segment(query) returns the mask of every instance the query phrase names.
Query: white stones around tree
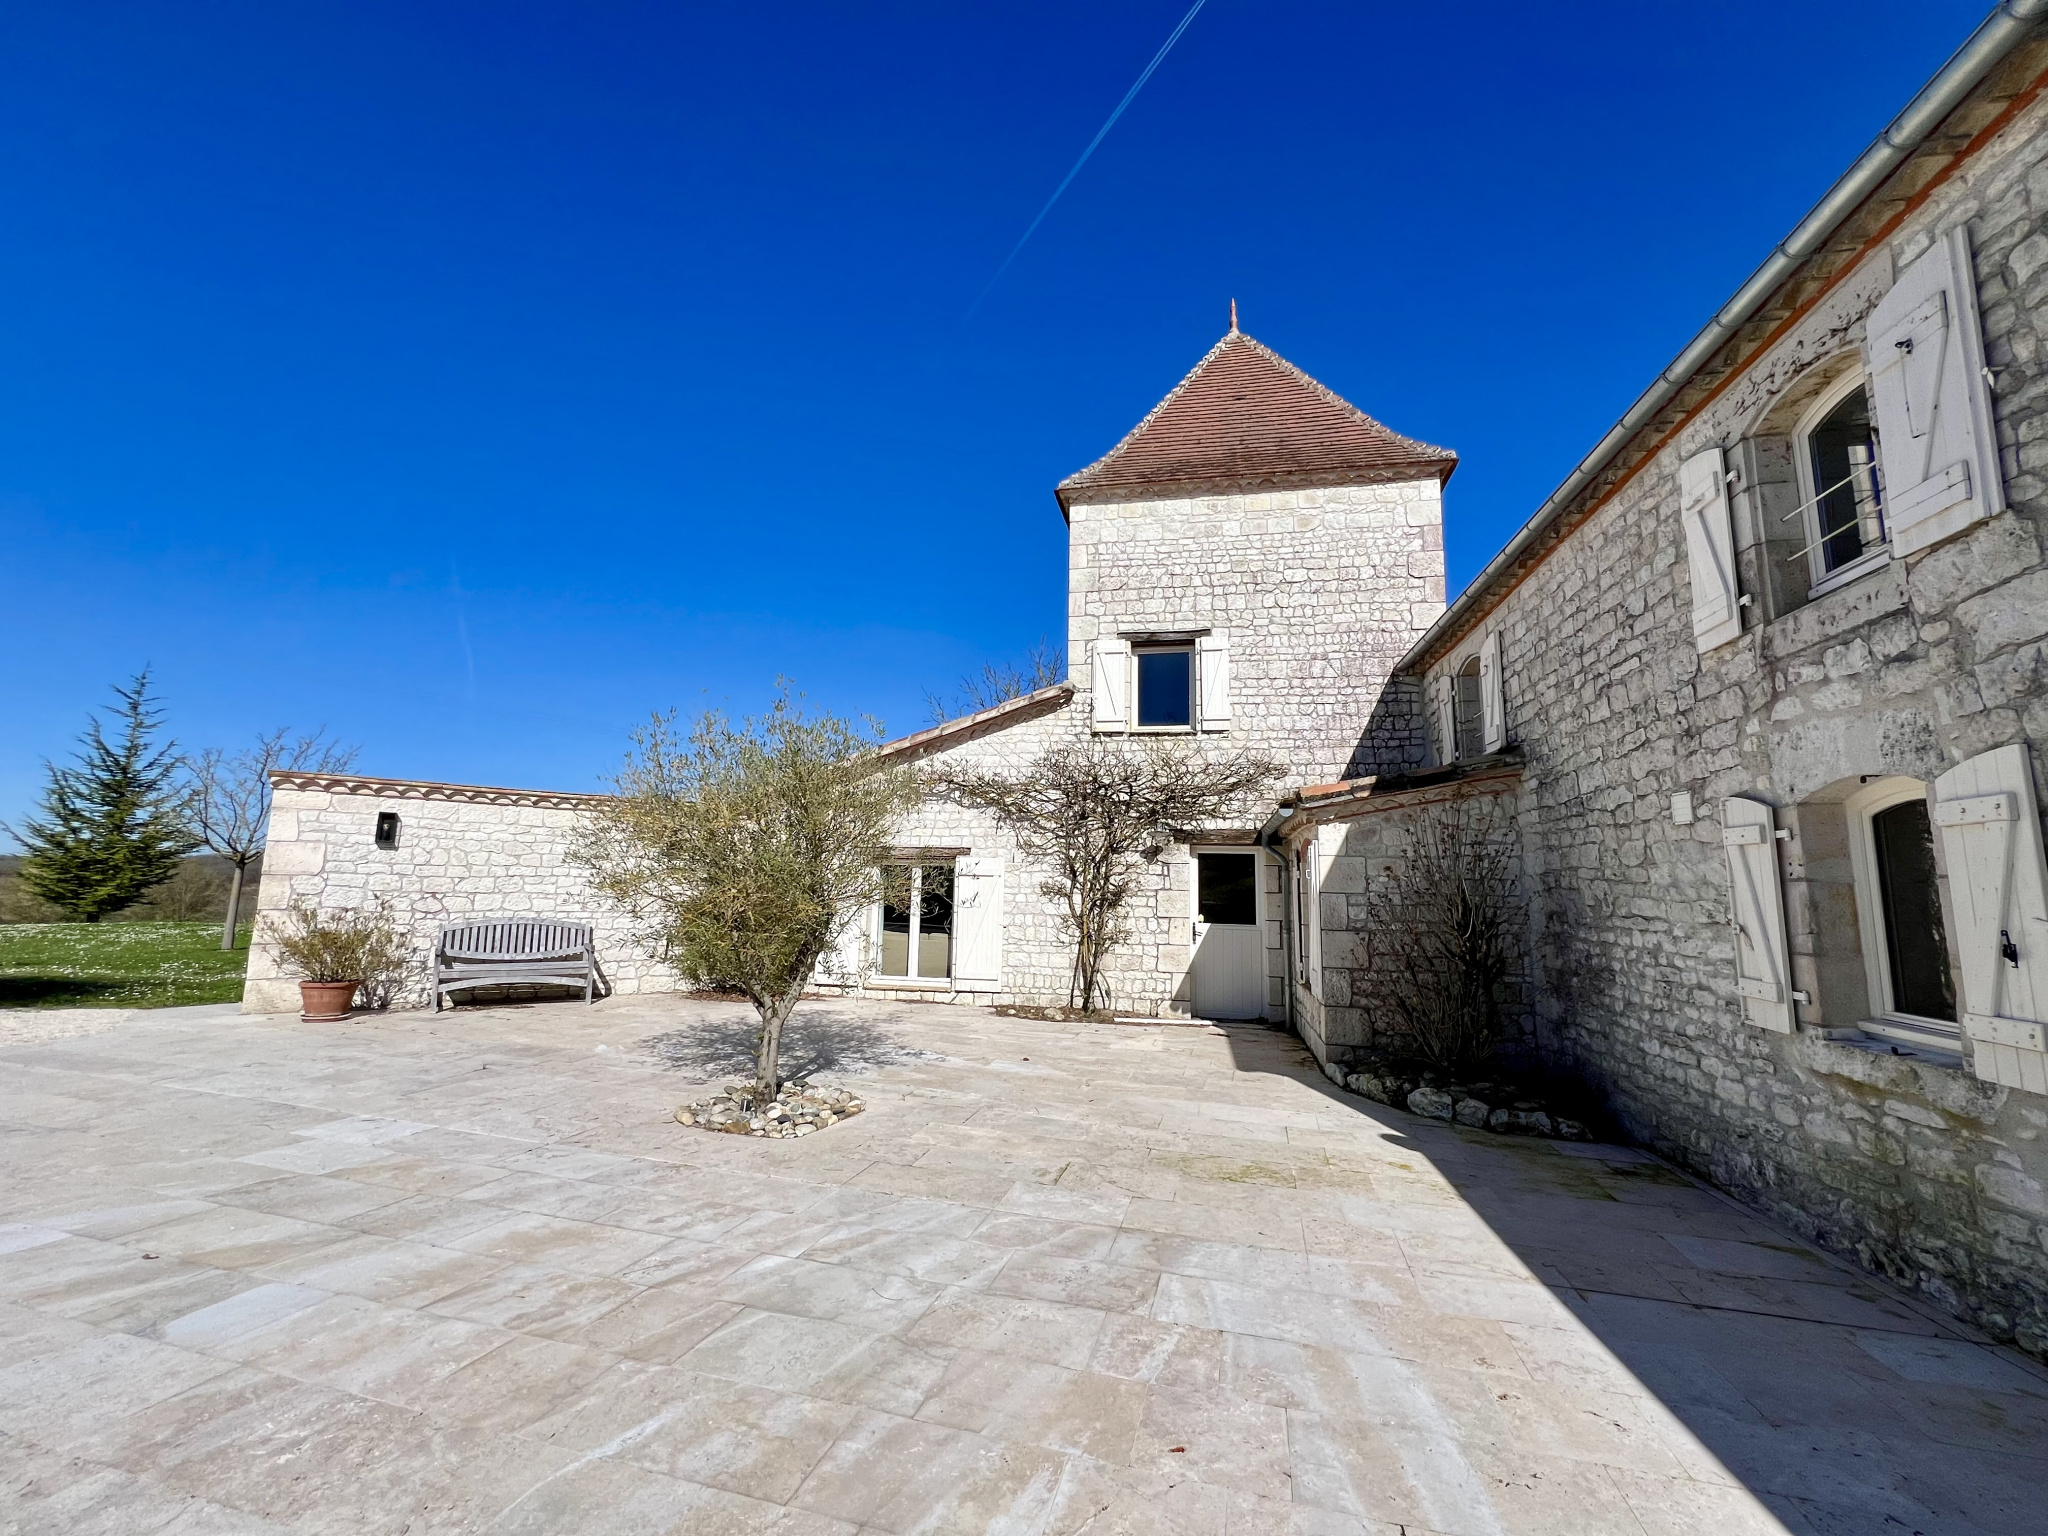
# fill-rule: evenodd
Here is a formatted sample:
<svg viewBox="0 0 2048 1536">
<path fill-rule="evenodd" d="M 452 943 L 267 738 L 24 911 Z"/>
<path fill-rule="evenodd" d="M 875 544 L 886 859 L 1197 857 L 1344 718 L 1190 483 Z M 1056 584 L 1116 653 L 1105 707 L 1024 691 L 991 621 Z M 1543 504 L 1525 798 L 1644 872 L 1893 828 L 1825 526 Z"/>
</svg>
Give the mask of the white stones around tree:
<svg viewBox="0 0 2048 1536">
<path fill-rule="evenodd" d="M 783 1085 L 777 1096 L 762 1103 L 751 1084 L 734 1084 L 709 1098 L 679 1107 L 673 1114 L 677 1123 L 722 1133 L 778 1139 L 802 1137 L 827 1128 L 840 1121 L 863 1112 L 865 1103 L 847 1089 L 814 1086 L 791 1080 Z"/>
</svg>

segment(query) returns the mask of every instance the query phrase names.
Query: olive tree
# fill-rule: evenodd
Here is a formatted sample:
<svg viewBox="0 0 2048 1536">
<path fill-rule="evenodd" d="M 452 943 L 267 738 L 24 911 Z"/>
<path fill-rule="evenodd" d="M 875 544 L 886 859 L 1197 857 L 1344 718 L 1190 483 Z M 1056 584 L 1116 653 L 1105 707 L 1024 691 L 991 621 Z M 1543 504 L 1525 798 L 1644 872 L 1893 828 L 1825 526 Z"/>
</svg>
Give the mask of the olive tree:
<svg viewBox="0 0 2048 1536">
<path fill-rule="evenodd" d="M 615 795 L 592 808 L 571 858 L 590 871 L 593 887 L 633 916 L 651 946 L 682 974 L 700 983 L 740 991 L 752 1002 L 760 1020 L 756 1091 L 769 1098 L 780 1090 L 779 1056 L 784 1028 L 819 962 L 877 898 L 892 823 L 919 798 L 914 773 L 875 756 L 880 734 L 828 714 L 808 714 L 785 687 L 765 714 L 736 723 L 720 711 L 707 712 L 685 729 L 673 714 L 657 715 L 635 735 Z"/>
<path fill-rule="evenodd" d="M 1154 857 L 1184 829 L 1210 822 L 1240 801 L 1268 789 L 1281 772 L 1275 763 L 1245 753 L 1213 759 L 1184 744 L 1146 738 L 1135 741 L 1094 740 L 1051 748 L 1015 772 L 941 765 L 927 771 L 928 788 L 963 805 L 985 809 L 1012 832 L 1024 854 L 1050 870 L 1039 890 L 1057 904 L 1063 933 L 1073 946 L 1069 1004 L 1088 1012 L 1106 1004 L 1105 963 L 1112 950 L 1130 936 L 1128 902 L 1148 855 Z"/>
</svg>

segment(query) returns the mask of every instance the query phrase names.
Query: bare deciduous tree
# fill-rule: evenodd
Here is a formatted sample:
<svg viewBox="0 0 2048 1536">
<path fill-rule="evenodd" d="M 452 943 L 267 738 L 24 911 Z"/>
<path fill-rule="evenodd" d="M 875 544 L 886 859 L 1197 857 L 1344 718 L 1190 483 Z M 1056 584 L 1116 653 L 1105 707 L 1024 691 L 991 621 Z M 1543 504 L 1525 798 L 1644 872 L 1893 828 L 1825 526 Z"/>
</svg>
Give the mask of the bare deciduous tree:
<svg viewBox="0 0 2048 1536">
<path fill-rule="evenodd" d="M 213 747 L 186 761 L 185 817 L 197 837 L 232 868 L 221 946 L 223 952 L 234 949 L 240 902 L 248 867 L 264 846 L 267 837 L 272 801 L 271 772 L 280 771 L 343 773 L 353 765 L 358 749 L 328 741 L 324 729 L 294 738 L 285 727 L 257 737 L 253 747 L 234 754 Z"/>
<path fill-rule="evenodd" d="M 927 772 L 928 787 L 963 804 L 987 809 L 1011 830 L 1025 854 L 1051 868 L 1040 892 L 1060 904 L 1063 931 L 1074 945 L 1069 1004 L 1090 1012 L 1105 1003 L 1104 964 L 1110 952 L 1130 935 L 1126 908 L 1143 861 L 1175 840 L 1176 829 L 1197 827 L 1245 797 L 1267 789 L 1280 773 L 1278 765 L 1245 753 L 1212 760 L 1189 748 L 1148 739 L 1134 742 L 1090 742 L 1052 748 L 1015 774 L 943 765 Z"/>
<path fill-rule="evenodd" d="M 1502 992 L 1517 966 L 1512 900 L 1513 848 L 1497 801 L 1487 800 L 1434 806 L 1420 813 L 1410 828 L 1404 858 L 1380 871 L 1366 893 L 1372 986 L 1423 1061 L 1449 1070 L 1474 1066 L 1491 1056 L 1500 1042 Z"/>
<path fill-rule="evenodd" d="M 1064 648 L 1041 639 L 1019 664 L 985 662 L 979 672 L 961 677 L 954 704 L 949 705 L 938 693 L 925 694 L 931 722 L 936 725 L 961 716 L 976 713 L 1065 681 L 1067 676 Z"/>
<path fill-rule="evenodd" d="M 862 731 L 830 714 L 806 715 L 786 688 L 764 716 L 735 725 L 719 712 L 707 712 L 683 735 L 673 715 L 658 715 L 636 735 L 613 798 L 595 809 L 571 858 L 591 871 L 593 886 L 636 918 L 650 944 L 688 978 L 744 992 L 760 1016 L 756 1092 L 770 1098 L 781 1089 L 779 1059 L 783 1029 L 819 961 L 879 896 L 882 864 L 893 822 L 919 798 L 915 774 L 874 758 L 879 730 Z"/>
</svg>

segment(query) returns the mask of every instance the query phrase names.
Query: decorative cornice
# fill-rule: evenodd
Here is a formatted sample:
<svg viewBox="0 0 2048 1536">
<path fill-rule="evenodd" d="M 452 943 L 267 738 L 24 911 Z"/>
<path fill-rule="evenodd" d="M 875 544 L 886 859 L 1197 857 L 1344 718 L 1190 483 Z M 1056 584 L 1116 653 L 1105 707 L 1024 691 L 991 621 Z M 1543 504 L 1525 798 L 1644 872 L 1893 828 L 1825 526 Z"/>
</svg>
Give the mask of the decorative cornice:
<svg viewBox="0 0 2048 1536">
<path fill-rule="evenodd" d="M 575 809 L 603 802 L 611 796 L 365 777 L 353 775 L 282 771 L 270 773 L 272 788 L 419 801 L 458 802 L 557 809 Z"/>
<path fill-rule="evenodd" d="M 1206 477 L 1167 481 L 1158 480 L 1099 482 L 1061 494 L 1063 514 L 1079 506 L 1128 505 L 1161 500 L 1177 500 L 1216 496 L 1253 495 L 1301 489 L 1340 488 L 1421 481 L 1440 485 L 1448 476 L 1432 468 L 1394 467 L 1382 469 L 1351 469 L 1272 473 L 1246 476 Z"/>
</svg>

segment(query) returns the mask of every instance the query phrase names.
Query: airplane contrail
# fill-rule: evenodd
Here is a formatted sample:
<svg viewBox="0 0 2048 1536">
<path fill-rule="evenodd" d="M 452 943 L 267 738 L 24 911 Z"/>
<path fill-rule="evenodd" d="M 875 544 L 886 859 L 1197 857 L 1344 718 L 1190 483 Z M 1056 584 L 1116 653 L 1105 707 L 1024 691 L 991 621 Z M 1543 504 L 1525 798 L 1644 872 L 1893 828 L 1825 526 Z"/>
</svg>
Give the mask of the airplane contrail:
<svg viewBox="0 0 2048 1536">
<path fill-rule="evenodd" d="M 1207 1 L 1196 1 L 1176 26 L 1036 215 L 996 272 L 962 318 L 962 323 L 974 314 L 1117 121 L 1150 78 Z"/>
</svg>

